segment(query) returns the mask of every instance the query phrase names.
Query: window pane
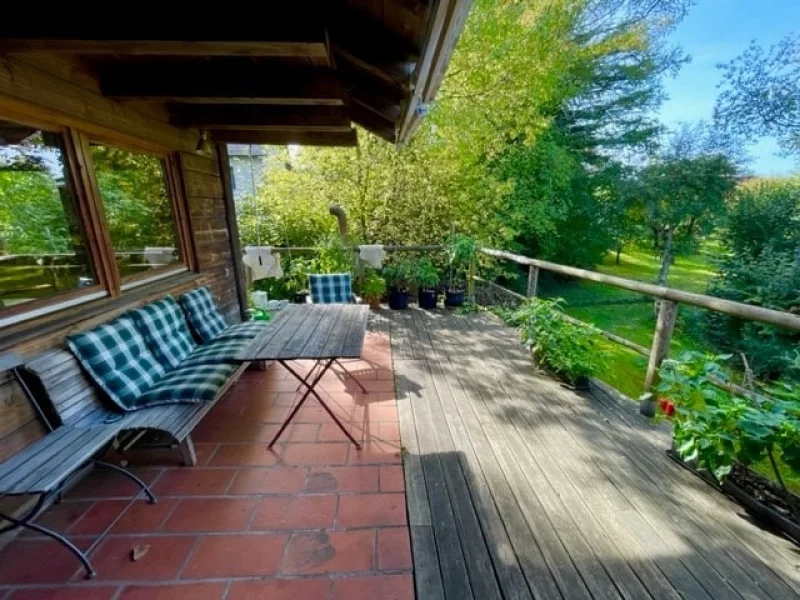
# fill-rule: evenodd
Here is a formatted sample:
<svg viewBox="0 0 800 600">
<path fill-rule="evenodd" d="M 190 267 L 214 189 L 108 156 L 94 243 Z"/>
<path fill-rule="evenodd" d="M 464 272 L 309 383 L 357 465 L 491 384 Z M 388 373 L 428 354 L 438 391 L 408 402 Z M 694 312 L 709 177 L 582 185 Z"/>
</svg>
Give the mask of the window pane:
<svg viewBox="0 0 800 600">
<path fill-rule="evenodd" d="M 93 272 L 81 232 L 76 205 L 76 197 L 68 174 L 62 135 L 14 123 L 0 120 L 0 308 L 16 305 L 93 285 L 95 281 Z"/>
<path fill-rule="evenodd" d="M 168 191 L 164 162 L 157 157 L 93 143 L 91 151 L 93 163 L 118 268 L 122 278 L 142 272 L 182 262 L 178 246 L 171 201 Z"/>
</svg>

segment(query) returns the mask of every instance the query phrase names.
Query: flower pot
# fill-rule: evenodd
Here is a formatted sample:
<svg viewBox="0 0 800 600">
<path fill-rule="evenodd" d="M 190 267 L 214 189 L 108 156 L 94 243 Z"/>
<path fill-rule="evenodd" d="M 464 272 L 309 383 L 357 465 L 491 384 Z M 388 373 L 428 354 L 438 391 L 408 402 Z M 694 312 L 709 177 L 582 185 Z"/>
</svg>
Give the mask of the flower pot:
<svg viewBox="0 0 800 600">
<path fill-rule="evenodd" d="M 370 308 L 374 310 L 380 309 L 380 305 L 381 297 L 379 296 L 374 296 L 372 297 L 366 297 L 365 299 Z"/>
<path fill-rule="evenodd" d="M 306 292 L 297 292 L 294 294 L 294 298 L 293 302 L 296 304 L 305 304 L 307 303 L 308 293 Z"/>
<path fill-rule="evenodd" d="M 463 305 L 465 301 L 465 295 L 466 291 L 462 289 L 463 290 L 445 290 L 445 307 L 459 307 Z"/>
<path fill-rule="evenodd" d="M 590 391 L 590 378 L 587 376 L 579 376 L 571 381 L 570 384 L 573 389 L 577 391 Z"/>
<path fill-rule="evenodd" d="M 405 290 L 396 290 L 394 289 L 389 291 L 389 307 L 394 310 L 405 310 L 408 306 L 408 292 Z"/>
<path fill-rule="evenodd" d="M 438 295 L 436 290 L 426 290 L 420 289 L 418 293 L 418 303 L 420 308 L 427 309 L 434 309 L 437 307 L 437 303 Z"/>
</svg>

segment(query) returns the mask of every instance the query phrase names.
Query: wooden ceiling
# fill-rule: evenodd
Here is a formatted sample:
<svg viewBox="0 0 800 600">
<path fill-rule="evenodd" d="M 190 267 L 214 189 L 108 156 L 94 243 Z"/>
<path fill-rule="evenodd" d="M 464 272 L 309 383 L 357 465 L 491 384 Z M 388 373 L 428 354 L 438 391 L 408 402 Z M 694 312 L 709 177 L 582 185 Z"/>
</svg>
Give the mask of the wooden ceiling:
<svg viewBox="0 0 800 600">
<path fill-rule="evenodd" d="M 102 95 L 126 102 L 147 102 L 165 106 L 173 125 L 208 130 L 215 141 L 238 143 L 356 145 L 354 123 L 393 143 L 407 142 L 424 112 L 419 106 L 432 101 L 468 12 L 472 0 L 295 0 L 287 7 L 248 12 L 237 5 L 230 12 L 199 23 L 169 18 L 159 24 L 115 15 L 106 19 L 24 23 L 10 20 L 0 25 L 0 52 L 43 52 L 76 57 L 97 77 Z"/>
</svg>

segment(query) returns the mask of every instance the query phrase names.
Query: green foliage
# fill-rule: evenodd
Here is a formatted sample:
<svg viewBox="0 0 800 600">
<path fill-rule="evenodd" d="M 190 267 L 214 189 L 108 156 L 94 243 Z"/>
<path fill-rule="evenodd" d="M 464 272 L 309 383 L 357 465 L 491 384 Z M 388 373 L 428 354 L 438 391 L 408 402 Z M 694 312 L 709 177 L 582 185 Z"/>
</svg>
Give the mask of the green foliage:
<svg viewBox="0 0 800 600">
<path fill-rule="evenodd" d="M 477 249 L 477 243 L 473 237 L 463 234 L 452 234 L 445 240 L 445 250 L 447 258 L 449 271 L 449 289 L 455 289 L 466 284 L 470 268 L 476 259 Z"/>
<path fill-rule="evenodd" d="M 292 294 L 307 291 L 308 287 L 308 274 L 320 272 L 317 259 L 298 257 L 290 260 L 288 271 L 285 276 L 287 290 Z"/>
<path fill-rule="evenodd" d="M 592 376 L 600 367 L 599 334 L 592 328 L 572 323 L 564 318 L 560 300 L 546 300 L 535 298 L 528 301 L 516 311 L 506 315 L 508 322 L 519 329 L 522 343 L 531 349 L 533 356 L 545 367 L 564 379 L 573 382 L 579 378 Z"/>
<path fill-rule="evenodd" d="M 721 262 L 718 276 L 713 279 L 708 290 L 710 294 L 731 300 L 795 313 L 800 311 L 800 181 L 792 181 L 759 183 L 741 188 L 732 201 L 722 235 L 726 256 Z M 747 355 L 751 361 L 751 366 L 756 375 L 763 378 L 774 379 L 787 373 L 790 352 L 800 341 L 800 334 L 782 330 L 766 325 L 712 313 L 707 316 L 707 334 L 710 341 L 723 350 Z"/>
<path fill-rule="evenodd" d="M 440 282 L 440 278 L 439 273 L 431 259 L 427 257 L 420 257 L 414 264 L 414 281 L 419 288 L 423 290 L 431 290 L 436 289 Z"/>
<path fill-rule="evenodd" d="M 768 49 L 762 48 L 754 42 L 739 56 L 721 67 L 723 71 L 723 90 L 718 98 L 714 117 L 734 136 L 748 142 L 767 136 L 775 137 L 786 153 L 800 155 L 800 51 L 800 34 L 792 33 Z"/>
<path fill-rule="evenodd" d="M 313 266 L 317 269 L 315 272 L 320 273 L 347 273 L 352 271 L 353 261 L 352 251 L 344 246 L 340 236 L 335 234 L 328 234 L 321 239 L 315 246 L 317 257 L 316 262 Z"/>
<path fill-rule="evenodd" d="M 403 258 L 392 258 L 392 260 L 385 264 L 382 270 L 383 275 L 390 289 L 400 291 L 409 291 L 414 285 L 416 271 L 415 265 L 411 260 Z"/>
<path fill-rule="evenodd" d="M 751 394 L 737 394 L 721 388 L 714 383 L 731 381 L 731 371 L 724 364 L 731 356 L 717 356 L 692 352 L 683 354 L 678 360 L 666 360 L 660 370 L 660 381 L 656 392 L 672 400 L 676 407 L 673 419 L 674 437 L 678 453 L 684 460 L 697 463 L 698 468 L 707 469 L 721 482 L 729 474 L 735 461 L 749 466 L 768 458 L 772 463 L 778 458 L 796 472 L 800 472 L 800 388 L 785 383 L 757 389 Z M 781 476 L 776 467 L 774 477 L 782 483 Z"/>
<path fill-rule="evenodd" d="M 386 281 L 373 269 L 367 269 L 363 280 L 361 284 L 361 295 L 366 299 L 379 299 L 386 293 L 387 287 Z"/>
</svg>

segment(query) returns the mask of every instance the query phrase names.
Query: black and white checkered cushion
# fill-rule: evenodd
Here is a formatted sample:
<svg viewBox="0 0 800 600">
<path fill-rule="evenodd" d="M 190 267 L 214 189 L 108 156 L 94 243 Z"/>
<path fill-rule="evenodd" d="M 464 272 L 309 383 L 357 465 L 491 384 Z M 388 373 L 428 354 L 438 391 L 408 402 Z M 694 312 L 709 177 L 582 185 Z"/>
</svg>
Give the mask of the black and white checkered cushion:
<svg viewBox="0 0 800 600">
<path fill-rule="evenodd" d="M 240 323 L 234 324 L 229 327 L 218 336 L 217 340 L 223 340 L 240 339 L 251 340 L 264 330 L 265 327 L 269 326 L 269 322 L 263 321 L 247 321 Z"/>
<path fill-rule="evenodd" d="M 128 314 L 133 320 L 137 328 L 142 335 L 149 349 L 167 371 L 175 368 L 190 355 L 197 346 L 191 334 L 184 314 L 177 302 L 170 295 L 163 299 L 138 309 L 132 310 Z"/>
<path fill-rule="evenodd" d="M 202 365 L 235 364 L 239 362 L 235 360 L 237 353 L 249 344 L 251 338 L 244 338 L 222 339 L 221 337 L 206 344 L 199 346 L 181 363 L 180 367 Z"/>
<path fill-rule="evenodd" d="M 86 332 L 67 337 L 67 345 L 90 376 L 119 408 L 127 411 L 138 408 L 138 400 L 143 393 L 150 388 L 165 375 L 166 370 L 149 350 L 143 337 L 130 317 L 124 316 Z"/>
<path fill-rule="evenodd" d="M 352 285 L 350 273 L 341 273 L 339 274 L 309 274 L 308 279 L 311 301 L 316 304 L 348 303 L 352 303 Z"/>
<path fill-rule="evenodd" d="M 229 327 L 227 323 L 215 304 L 208 287 L 204 286 L 186 293 L 179 297 L 179 302 L 186 315 L 189 324 L 202 343 L 208 343 Z"/>
<path fill-rule="evenodd" d="M 230 364 L 213 365 L 183 366 L 169 373 L 137 399 L 137 408 L 148 406 L 179 403 L 199 403 L 212 400 L 227 381 L 231 374 L 235 371 L 236 367 Z"/>
</svg>

